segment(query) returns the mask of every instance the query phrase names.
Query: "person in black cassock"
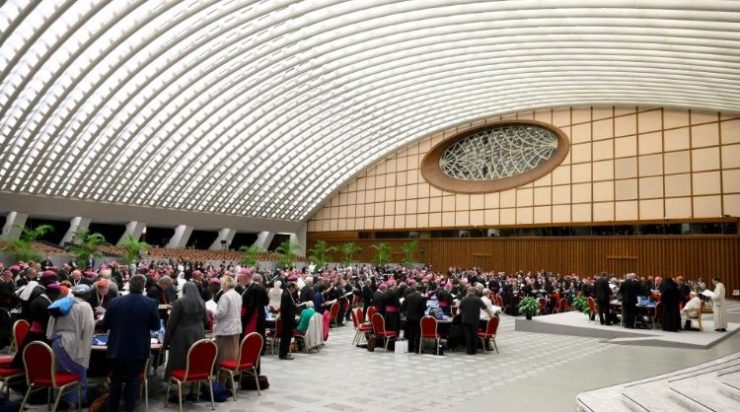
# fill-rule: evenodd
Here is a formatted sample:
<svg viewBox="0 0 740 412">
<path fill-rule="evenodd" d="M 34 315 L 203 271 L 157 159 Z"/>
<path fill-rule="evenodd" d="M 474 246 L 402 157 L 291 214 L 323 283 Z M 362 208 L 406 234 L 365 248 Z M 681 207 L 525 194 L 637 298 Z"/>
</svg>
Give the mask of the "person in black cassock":
<svg viewBox="0 0 740 412">
<path fill-rule="evenodd" d="M 401 307 L 399 291 L 394 282 L 392 284 L 384 294 L 382 300 L 384 305 L 385 315 L 384 313 L 386 331 L 394 331 L 398 334 L 400 334 L 400 313 Z M 389 350 L 394 350 L 395 348 L 394 341 L 391 341 L 388 346 Z"/>
<path fill-rule="evenodd" d="M 411 353 L 415 353 L 419 352 L 420 326 L 420 320 L 424 315 L 426 308 L 426 303 L 425 298 L 420 295 L 418 285 L 412 285 L 410 288 L 411 292 L 404 300 L 401 310 L 406 312 L 406 329 L 404 337 L 408 340 L 408 351 Z"/>
<path fill-rule="evenodd" d="M 296 305 L 293 295 L 297 292 L 297 287 L 295 283 L 289 282 L 287 287 L 283 291 L 281 298 L 280 314 L 283 329 L 280 337 L 279 354 L 279 358 L 283 360 L 290 360 L 294 359 L 289 353 L 289 348 L 292 338 L 294 329 L 296 325 L 295 317 L 296 311 Z"/>
<path fill-rule="evenodd" d="M 599 319 L 601 324 L 611 325 L 610 310 L 609 310 L 611 294 L 611 291 L 608 279 L 606 273 L 602 272 L 599 277 L 594 283 L 594 294 L 595 300 L 598 306 Z"/>
<path fill-rule="evenodd" d="M 622 296 L 623 318 L 625 328 L 635 328 L 635 321 L 637 298 L 641 292 L 642 288 L 640 283 L 636 280 L 636 276 L 634 273 L 626 274 L 626 279 L 620 286 L 620 292 Z"/>
<path fill-rule="evenodd" d="M 679 331 L 681 327 L 681 319 L 679 307 L 680 298 L 680 294 L 678 286 L 672 278 L 668 277 L 660 284 L 661 299 L 660 297 L 661 315 L 661 326 L 664 331 Z"/>
</svg>

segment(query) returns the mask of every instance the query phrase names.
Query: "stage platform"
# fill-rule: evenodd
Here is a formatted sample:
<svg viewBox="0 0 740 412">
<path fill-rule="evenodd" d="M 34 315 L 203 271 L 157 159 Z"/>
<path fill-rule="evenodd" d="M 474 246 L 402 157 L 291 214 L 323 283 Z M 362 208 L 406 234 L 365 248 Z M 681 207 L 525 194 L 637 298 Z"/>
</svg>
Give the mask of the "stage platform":
<svg viewBox="0 0 740 412">
<path fill-rule="evenodd" d="M 618 325 L 607 326 L 589 321 L 587 314 L 573 311 L 569 312 L 534 317 L 531 321 L 521 317 L 515 320 L 515 330 L 520 331 L 598 338 L 604 338 L 606 342 L 615 344 L 688 348 L 699 349 L 709 348 L 734 335 L 740 328 L 740 324 L 734 323 L 728 323 L 727 332 L 715 332 L 711 314 L 702 316 L 703 331 L 693 331 L 667 332 L 659 329 L 627 329 Z"/>
</svg>

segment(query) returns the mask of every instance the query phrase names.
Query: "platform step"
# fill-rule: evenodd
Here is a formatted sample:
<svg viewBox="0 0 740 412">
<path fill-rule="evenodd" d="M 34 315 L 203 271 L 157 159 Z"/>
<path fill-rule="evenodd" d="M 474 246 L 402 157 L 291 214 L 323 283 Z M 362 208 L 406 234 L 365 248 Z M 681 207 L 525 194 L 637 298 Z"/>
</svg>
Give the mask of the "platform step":
<svg viewBox="0 0 740 412">
<path fill-rule="evenodd" d="M 739 370 L 719 375 L 718 380 L 720 383 L 719 389 L 724 395 L 729 397 L 737 401 L 740 401 L 740 370 Z"/>
<path fill-rule="evenodd" d="M 692 409 L 685 404 L 671 397 L 671 392 L 667 385 L 666 381 L 661 381 L 625 388 L 622 392 L 623 402 L 631 411 L 638 412 L 665 412 L 682 411 L 711 412 L 706 409 Z"/>
<path fill-rule="evenodd" d="M 607 412 L 628 410 L 636 412 L 664 412 L 686 411 L 697 412 L 740 411 L 740 354 L 734 354 L 704 364 L 667 374 L 629 383 L 581 393 L 577 397 L 577 410 L 587 412 Z"/>
<path fill-rule="evenodd" d="M 700 410 L 718 411 L 736 411 L 740 410 L 740 402 L 737 400 L 725 395 L 720 389 L 721 383 L 718 378 L 717 374 L 707 374 L 684 379 L 674 382 L 668 382 L 672 397 L 677 400 Z"/>
</svg>

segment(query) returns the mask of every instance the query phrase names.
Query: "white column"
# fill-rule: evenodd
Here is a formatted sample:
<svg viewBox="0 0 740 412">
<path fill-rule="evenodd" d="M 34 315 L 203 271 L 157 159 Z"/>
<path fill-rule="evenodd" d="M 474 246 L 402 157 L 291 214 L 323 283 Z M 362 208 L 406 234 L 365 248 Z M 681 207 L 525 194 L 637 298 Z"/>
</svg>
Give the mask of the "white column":
<svg viewBox="0 0 740 412">
<path fill-rule="evenodd" d="M 209 250 L 226 250 L 230 245 L 236 233 L 235 229 L 224 228 L 219 231 L 217 239 L 210 245 Z"/>
<path fill-rule="evenodd" d="M 64 245 L 72 242 L 75 234 L 80 230 L 88 230 L 91 220 L 86 218 L 80 217 L 75 217 L 70 220 L 70 225 L 66 233 L 60 243 L 63 247 Z"/>
<path fill-rule="evenodd" d="M 130 221 L 127 225 L 124 233 L 118 241 L 117 244 L 119 246 L 123 244 L 128 235 L 130 235 L 137 241 L 139 241 L 146 227 L 145 223 L 136 221 Z"/>
<path fill-rule="evenodd" d="M 253 243 L 253 245 L 262 247 L 263 249 L 267 250 L 271 243 L 276 233 L 267 231 L 262 231 L 260 232 L 259 232 L 257 240 Z"/>
<path fill-rule="evenodd" d="M 305 256 L 306 252 L 307 230 L 307 225 L 305 224 L 296 232 L 290 234 L 290 241 L 297 245 L 297 254 L 300 255 Z"/>
<path fill-rule="evenodd" d="M 186 245 L 192 232 L 193 227 L 185 225 L 178 225 L 175 229 L 175 231 L 169 242 L 166 246 L 166 248 L 184 248 Z"/>
<path fill-rule="evenodd" d="M 6 220 L 2 230 L 2 234 L 0 237 L 0 239 L 5 240 L 17 240 L 20 236 L 22 232 L 22 228 L 26 225 L 25 224 L 29 214 L 26 214 L 14 211 L 10 211 L 6 216 Z"/>
</svg>

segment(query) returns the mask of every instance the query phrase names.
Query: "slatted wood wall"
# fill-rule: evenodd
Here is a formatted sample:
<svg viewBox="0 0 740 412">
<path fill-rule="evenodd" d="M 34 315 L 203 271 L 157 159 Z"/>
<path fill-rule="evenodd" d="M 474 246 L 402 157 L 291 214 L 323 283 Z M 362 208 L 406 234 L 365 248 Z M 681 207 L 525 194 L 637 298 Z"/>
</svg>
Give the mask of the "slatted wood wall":
<svg viewBox="0 0 740 412">
<path fill-rule="evenodd" d="M 634 272 L 641 276 L 656 275 L 682 275 L 688 279 L 704 278 L 708 285 L 711 277 L 718 274 L 728 289 L 728 297 L 736 290 L 740 289 L 740 235 L 717 235 L 713 236 L 683 235 L 677 236 L 564 237 L 522 238 L 449 238 L 419 239 L 418 260 L 428 263 L 441 270 L 451 266 L 467 267 L 478 266 L 485 269 L 510 272 L 518 270 L 531 271 L 542 269 L 554 272 L 590 275 L 604 270 L 618 274 Z M 382 242 L 388 243 L 393 249 L 392 261 L 398 262 L 402 259 L 401 246 L 409 240 L 383 239 L 357 239 L 349 232 L 308 232 L 309 248 L 319 239 L 324 239 L 333 247 L 349 241 L 356 242 L 362 249 L 357 259 L 366 262 L 372 261 L 376 251 L 370 245 Z M 336 254 L 335 259 L 339 261 L 340 255 Z"/>
</svg>

